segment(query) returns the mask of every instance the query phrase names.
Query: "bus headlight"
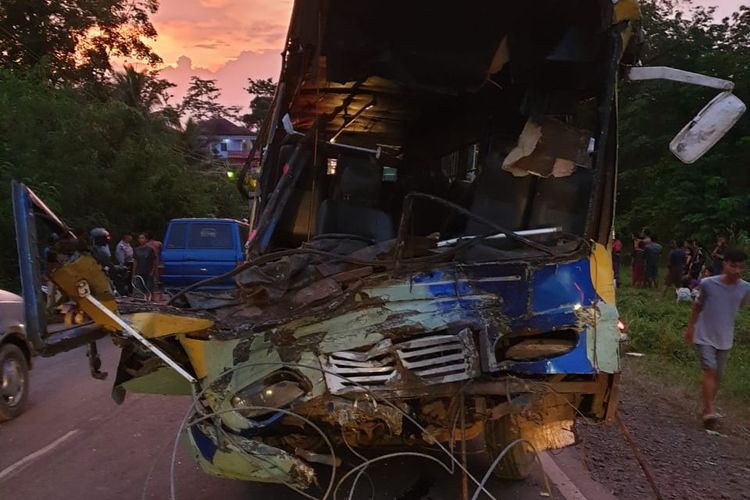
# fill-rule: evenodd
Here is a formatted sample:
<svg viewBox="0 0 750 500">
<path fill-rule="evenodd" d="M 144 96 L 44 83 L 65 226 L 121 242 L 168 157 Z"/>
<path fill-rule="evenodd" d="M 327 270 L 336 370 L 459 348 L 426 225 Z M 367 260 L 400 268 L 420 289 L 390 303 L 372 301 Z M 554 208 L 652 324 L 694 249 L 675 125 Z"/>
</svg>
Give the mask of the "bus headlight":
<svg viewBox="0 0 750 500">
<path fill-rule="evenodd" d="M 273 408 L 285 408 L 306 394 L 307 390 L 300 379 L 293 374 L 285 371 L 281 371 L 268 376 L 261 382 L 250 385 L 235 393 L 231 400 L 232 406 L 242 415 L 247 418 L 256 418 L 273 412 L 273 410 L 253 409 L 242 409 L 247 407 L 258 406 Z"/>
</svg>

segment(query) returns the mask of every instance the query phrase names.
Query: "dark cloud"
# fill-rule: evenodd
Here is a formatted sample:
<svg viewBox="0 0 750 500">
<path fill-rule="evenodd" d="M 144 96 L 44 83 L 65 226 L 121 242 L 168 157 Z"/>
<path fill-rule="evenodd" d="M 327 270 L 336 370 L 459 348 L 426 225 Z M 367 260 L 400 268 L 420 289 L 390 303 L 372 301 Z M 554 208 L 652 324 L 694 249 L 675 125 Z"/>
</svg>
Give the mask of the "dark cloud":
<svg viewBox="0 0 750 500">
<path fill-rule="evenodd" d="M 216 40 L 208 43 L 202 43 L 194 44 L 193 47 L 205 49 L 212 50 L 218 49 L 222 47 L 226 47 L 229 45 L 225 42 Z"/>
</svg>

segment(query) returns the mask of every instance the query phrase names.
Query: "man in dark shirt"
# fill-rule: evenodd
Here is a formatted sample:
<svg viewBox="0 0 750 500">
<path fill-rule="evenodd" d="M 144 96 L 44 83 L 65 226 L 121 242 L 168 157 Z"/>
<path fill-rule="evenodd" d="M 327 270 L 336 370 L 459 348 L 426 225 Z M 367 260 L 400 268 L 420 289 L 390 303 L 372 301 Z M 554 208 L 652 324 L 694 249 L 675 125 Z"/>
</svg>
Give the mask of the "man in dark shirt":
<svg viewBox="0 0 750 500">
<path fill-rule="evenodd" d="M 152 246 L 148 245 L 148 239 L 145 233 L 140 233 L 138 237 L 139 246 L 134 249 L 133 254 L 133 276 L 139 289 L 143 288 L 144 284 L 146 289 L 141 291 L 148 296 L 153 291 L 154 285 L 154 278 L 156 274 L 157 264 L 156 254 Z M 143 283 L 138 279 L 138 276 L 142 277 Z"/>
<path fill-rule="evenodd" d="M 683 247 L 683 242 L 675 241 L 668 256 L 667 274 L 662 292 L 662 296 L 664 297 L 668 289 L 672 286 L 678 289 L 681 285 L 687 257 Z"/>
<path fill-rule="evenodd" d="M 655 238 L 652 234 L 650 243 L 647 244 L 644 250 L 645 254 L 646 268 L 646 287 L 658 288 L 658 270 L 659 256 L 662 250 L 662 246 L 656 242 Z"/>
</svg>

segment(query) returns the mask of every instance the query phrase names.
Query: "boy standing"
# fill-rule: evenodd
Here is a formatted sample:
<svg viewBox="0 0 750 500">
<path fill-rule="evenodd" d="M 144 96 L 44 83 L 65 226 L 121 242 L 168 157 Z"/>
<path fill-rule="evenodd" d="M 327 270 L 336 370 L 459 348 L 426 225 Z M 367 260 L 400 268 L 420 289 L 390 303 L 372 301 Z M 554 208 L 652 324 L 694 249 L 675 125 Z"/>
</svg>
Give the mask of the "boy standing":
<svg viewBox="0 0 750 500">
<path fill-rule="evenodd" d="M 735 321 L 739 310 L 750 298 L 750 283 L 740 278 L 744 271 L 747 255 L 741 250 L 730 249 L 723 253 L 722 274 L 703 279 L 700 284 L 700 292 L 694 304 L 685 335 L 686 342 L 695 344 L 703 372 L 703 422 L 705 427 L 710 427 L 720 415 L 714 411 L 713 404 L 727 360 L 729 352 L 733 344 Z"/>
</svg>

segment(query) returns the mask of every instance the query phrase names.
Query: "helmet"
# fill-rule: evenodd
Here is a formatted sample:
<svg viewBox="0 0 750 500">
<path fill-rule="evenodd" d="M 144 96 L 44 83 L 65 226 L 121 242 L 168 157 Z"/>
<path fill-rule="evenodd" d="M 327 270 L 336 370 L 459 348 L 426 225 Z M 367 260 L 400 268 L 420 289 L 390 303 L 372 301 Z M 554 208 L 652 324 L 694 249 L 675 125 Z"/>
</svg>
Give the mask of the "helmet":
<svg viewBox="0 0 750 500">
<path fill-rule="evenodd" d="M 99 227 L 100 228 L 95 228 L 90 231 L 90 235 L 93 246 L 106 246 L 111 239 L 111 235 L 106 229 Z"/>
</svg>

